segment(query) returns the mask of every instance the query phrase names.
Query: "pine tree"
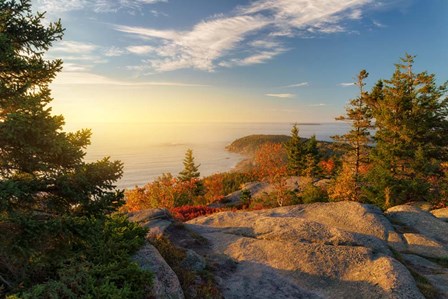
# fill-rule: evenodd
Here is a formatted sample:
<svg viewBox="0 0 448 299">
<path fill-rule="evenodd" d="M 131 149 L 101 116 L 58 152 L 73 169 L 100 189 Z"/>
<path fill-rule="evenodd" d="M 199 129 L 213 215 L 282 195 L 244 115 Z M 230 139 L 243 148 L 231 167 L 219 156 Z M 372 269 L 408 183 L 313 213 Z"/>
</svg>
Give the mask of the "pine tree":
<svg viewBox="0 0 448 299">
<path fill-rule="evenodd" d="M 336 120 L 347 122 L 351 124 L 351 130 L 345 134 L 333 136 L 336 141 L 349 144 L 351 148 L 348 153 L 344 156 L 344 161 L 347 165 L 341 174 L 346 180 L 351 176 L 353 181 L 352 185 L 355 186 L 354 192 L 351 198 L 358 201 L 361 195 L 361 178 L 360 171 L 362 167 L 367 165 L 369 161 L 369 154 L 370 148 L 368 144 L 372 142 L 371 137 L 370 130 L 373 129 L 371 117 L 371 112 L 366 101 L 369 94 L 363 90 L 365 85 L 364 80 L 368 77 L 368 73 L 363 69 L 358 75 L 355 83 L 359 89 L 359 96 L 356 98 L 351 100 L 349 105 L 346 108 L 346 115 L 337 117 Z"/>
<path fill-rule="evenodd" d="M 372 116 L 376 121 L 375 125 L 377 130 L 375 135 L 376 147 L 372 154 L 374 168 L 369 175 L 371 188 L 371 200 L 382 202 L 384 198 L 386 189 L 393 204 L 413 200 L 428 199 L 430 187 L 429 178 L 438 175 L 437 170 L 440 161 L 446 161 L 448 154 L 448 141 L 446 137 L 448 132 L 448 112 L 447 83 L 437 87 L 434 75 L 426 72 L 418 73 L 413 73 L 414 56 L 407 54 L 396 67 L 391 79 L 379 81 L 372 90 L 369 97 L 368 104 L 372 112 Z"/>
<path fill-rule="evenodd" d="M 299 129 L 297 123 L 292 126 L 291 132 L 291 138 L 285 145 L 288 157 L 288 170 L 291 175 L 300 175 L 302 172 L 303 167 L 304 169 L 303 162 L 303 146 L 301 138 L 299 136 Z"/>
<path fill-rule="evenodd" d="M 188 149 L 186 152 L 185 157 L 183 162 L 184 168 L 179 174 L 179 179 L 183 181 L 188 181 L 192 179 L 196 179 L 200 177 L 199 166 L 201 165 L 196 165 L 195 163 L 192 149 Z"/>
<path fill-rule="evenodd" d="M 107 158 L 91 164 L 83 161 L 91 133 L 88 129 L 68 134 L 61 129 L 64 124 L 63 116 L 53 116 L 48 105 L 52 100 L 49 85 L 62 67 L 62 60 L 46 60 L 44 55 L 54 42 L 61 39 L 64 31 L 59 21 L 45 26 L 44 13 L 32 14 L 30 0 L 0 2 L 0 298 L 3 291 L 12 292 L 25 289 L 40 283 L 62 287 L 63 283 L 54 283 L 62 268 L 83 263 L 83 271 L 92 266 L 89 253 L 85 251 L 77 256 L 77 252 L 90 248 L 94 239 L 98 253 L 110 257 L 98 247 L 107 233 L 101 229 L 109 224 L 109 232 L 122 224 L 112 223 L 107 215 L 116 210 L 122 202 L 122 192 L 116 191 L 113 183 L 122 175 L 122 164 L 118 161 L 112 162 Z M 139 243 L 131 228 L 127 237 L 135 238 L 131 247 Z M 124 272 L 129 262 L 120 264 Z M 77 271 L 80 275 L 88 274 Z M 123 248 L 120 254 L 127 251 Z"/>
<path fill-rule="evenodd" d="M 312 135 L 304 144 L 302 157 L 302 161 L 303 169 L 302 174 L 306 175 L 308 177 L 314 177 L 317 173 L 318 169 L 319 157 L 320 159 L 319 151 L 317 147 L 317 144 L 316 135 Z"/>
</svg>

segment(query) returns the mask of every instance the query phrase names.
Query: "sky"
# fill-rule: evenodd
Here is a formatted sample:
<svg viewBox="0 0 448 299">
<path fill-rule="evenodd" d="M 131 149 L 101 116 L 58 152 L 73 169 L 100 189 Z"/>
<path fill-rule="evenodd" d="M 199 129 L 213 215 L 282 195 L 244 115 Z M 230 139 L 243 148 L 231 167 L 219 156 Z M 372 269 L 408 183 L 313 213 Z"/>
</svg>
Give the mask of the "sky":
<svg viewBox="0 0 448 299">
<path fill-rule="evenodd" d="M 366 82 L 369 89 L 378 79 L 389 79 L 394 70 L 394 64 L 407 53 L 416 55 L 415 70 L 435 73 L 439 84 L 448 79 L 448 0 L 397 0 L 383 1 L 361 0 L 78 0 L 32 0 L 34 10 L 46 13 L 47 21 L 61 19 L 65 32 L 63 40 L 54 44 L 46 56 L 50 59 L 61 58 L 64 62 L 64 69 L 52 84 L 54 113 L 63 115 L 68 123 L 237 122 L 330 122 L 343 113 L 345 104 L 357 95 L 357 89 L 353 83 L 358 72 L 365 68 L 370 75 Z"/>
</svg>

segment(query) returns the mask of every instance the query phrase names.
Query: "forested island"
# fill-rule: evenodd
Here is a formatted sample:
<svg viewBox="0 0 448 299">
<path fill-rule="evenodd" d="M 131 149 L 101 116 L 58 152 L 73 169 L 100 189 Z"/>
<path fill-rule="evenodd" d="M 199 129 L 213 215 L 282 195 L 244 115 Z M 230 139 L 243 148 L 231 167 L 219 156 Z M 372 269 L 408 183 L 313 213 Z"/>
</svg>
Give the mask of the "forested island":
<svg viewBox="0 0 448 299">
<path fill-rule="evenodd" d="M 438 84 L 435 75 L 424 72 L 414 73 L 414 56 L 407 54 L 396 64 L 390 79 L 379 79 L 370 91 L 365 89 L 365 79 L 370 75 L 363 69 L 356 78 L 359 95 L 348 103 L 345 115 L 336 118 L 351 125 L 347 134 L 334 136 L 334 142 L 317 141 L 315 135 L 307 139 L 300 137 L 300 125 L 292 125 L 290 135 L 254 135 L 240 138 L 228 146 L 228 150 L 247 155 L 247 160 L 233 171 L 202 177 L 191 148 L 186 152 L 182 171 L 178 174 L 167 173 L 141 187 L 117 191 L 115 184 L 123 172 L 123 163 L 105 158 L 89 164 L 83 160 L 92 133 L 87 129 L 71 133 L 63 131 L 64 117 L 52 115 L 50 84 L 62 67 L 62 60 L 46 60 L 45 53 L 65 33 L 60 22 L 47 24 L 43 14 L 32 14 L 30 0 L 0 2 L 0 297 L 13 298 L 345 298 L 446 298 L 448 281 L 447 197 L 448 187 L 448 83 Z"/>
</svg>

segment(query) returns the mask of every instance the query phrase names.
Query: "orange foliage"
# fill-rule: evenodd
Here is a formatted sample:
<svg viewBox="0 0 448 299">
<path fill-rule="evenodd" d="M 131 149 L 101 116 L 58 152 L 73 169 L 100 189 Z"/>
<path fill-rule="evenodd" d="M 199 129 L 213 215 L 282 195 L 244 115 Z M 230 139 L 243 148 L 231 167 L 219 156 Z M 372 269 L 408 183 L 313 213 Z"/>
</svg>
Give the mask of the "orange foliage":
<svg viewBox="0 0 448 299">
<path fill-rule="evenodd" d="M 321 161 L 319 164 L 320 168 L 321 168 L 325 175 L 332 175 L 335 168 L 335 164 L 334 160 L 330 158 L 331 159 Z"/>
<path fill-rule="evenodd" d="M 203 183 L 206 190 L 205 199 L 207 203 L 210 203 L 221 199 L 225 196 L 223 195 L 224 191 L 224 187 L 223 180 L 224 175 L 220 173 L 218 173 L 205 178 L 204 177 Z"/>
<path fill-rule="evenodd" d="M 282 144 L 267 143 L 261 146 L 259 150 L 255 154 L 255 158 L 256 168 L 255 166 L 256 175 L 261 180 L 272 184 L 276 191 L 276 198 L 278 206 L 283 206 L 286 202 L 288 198 L 287 191 L 286 180 L 288 172 L 287 167 L 287 156 L 286 151 Z"/>
<path fill-rule="evenodd" d="M 147 184 L 143 187 L 137 187 L 134 189 L 125 191 L 125 200 L 126 202 L 123 208 L 124 211 L 134 211 L 151 208 L 172 208 L 174 207 L 192 203 L 195 196 L 195 192 L 199 180 L 195 178 L 187 181 L 182 181 L 170 174 L 164 174 L 156 180 Z"/>
<path fill-rule="evenodd" d="M 287 175 L 287 160 L 286 151 L 282 144 L 266 143 L 260 147 L 255 154 L 255 159 L 256 167 L 255 169 L 257 177 L 261 180 L 266 181 L 270 183 L 275 183 L 278 179 Z"/>
</svg>

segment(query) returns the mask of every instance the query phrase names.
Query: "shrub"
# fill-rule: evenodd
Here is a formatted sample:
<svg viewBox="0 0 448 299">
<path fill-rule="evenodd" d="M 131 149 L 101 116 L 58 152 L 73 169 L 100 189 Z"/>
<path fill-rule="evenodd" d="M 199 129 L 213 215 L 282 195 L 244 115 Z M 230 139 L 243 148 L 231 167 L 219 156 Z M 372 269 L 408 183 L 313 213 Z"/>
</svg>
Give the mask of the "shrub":
<svg viewBox="0 0 448 299">
<path fill-rule="evenodd" d="M 302 190 L 301 196 L 302 202 L 306 204 L 310 203 L 319 202 L 326 202 L 328 201 L 328 197 L 327 192 L 323 189 L 319 187 L 315 186 L 311 183 L 310 183 L 305 186 L 303 192 Z"/>
<path fill-rule="evenodd" d="M 248 173 L 232 172 L 228 172 L 224 173 L 220 173 L 214 174 L 203 179 L 203 183 L 205 188 L 205 197 L 207 204 L 221 199 L 225 196 L 233 192 L 240 190 L 242 185 L 249 182 L 254 181 L 254 176 Z"/>
<path fill-rule="evenodd" d="M 15 295 L 19 298 L 78 298 L 82 297 L 93 298 L 143 298 L 152 281 L 152 275 L 147 271 L 142 270 L 130 259 L 130 255 L 143 245 L 146 230 L 134 223 L 128 222 L 125 216 L 116 214 L 103 220 L 88 217 L 70 218 L 65 219 L 69 228 L 66 233 L 67 252 L 54 252 L 51 264 L 48 260 L 36 261 L 30 265 L 28 278 L 32 281 L 25 281 Z"/>
<path fill-rule="evenodd" d="M 218 212 L 222 211 L 222 209 L 215 208 L 211 208 L 206 206 L 181 206 L 183 207 L 179 207 L 170 209 L 172 216 L 176 219 L 180 221 L 185 222 L 198 217 L 212 214 Z"/>
</svg>

